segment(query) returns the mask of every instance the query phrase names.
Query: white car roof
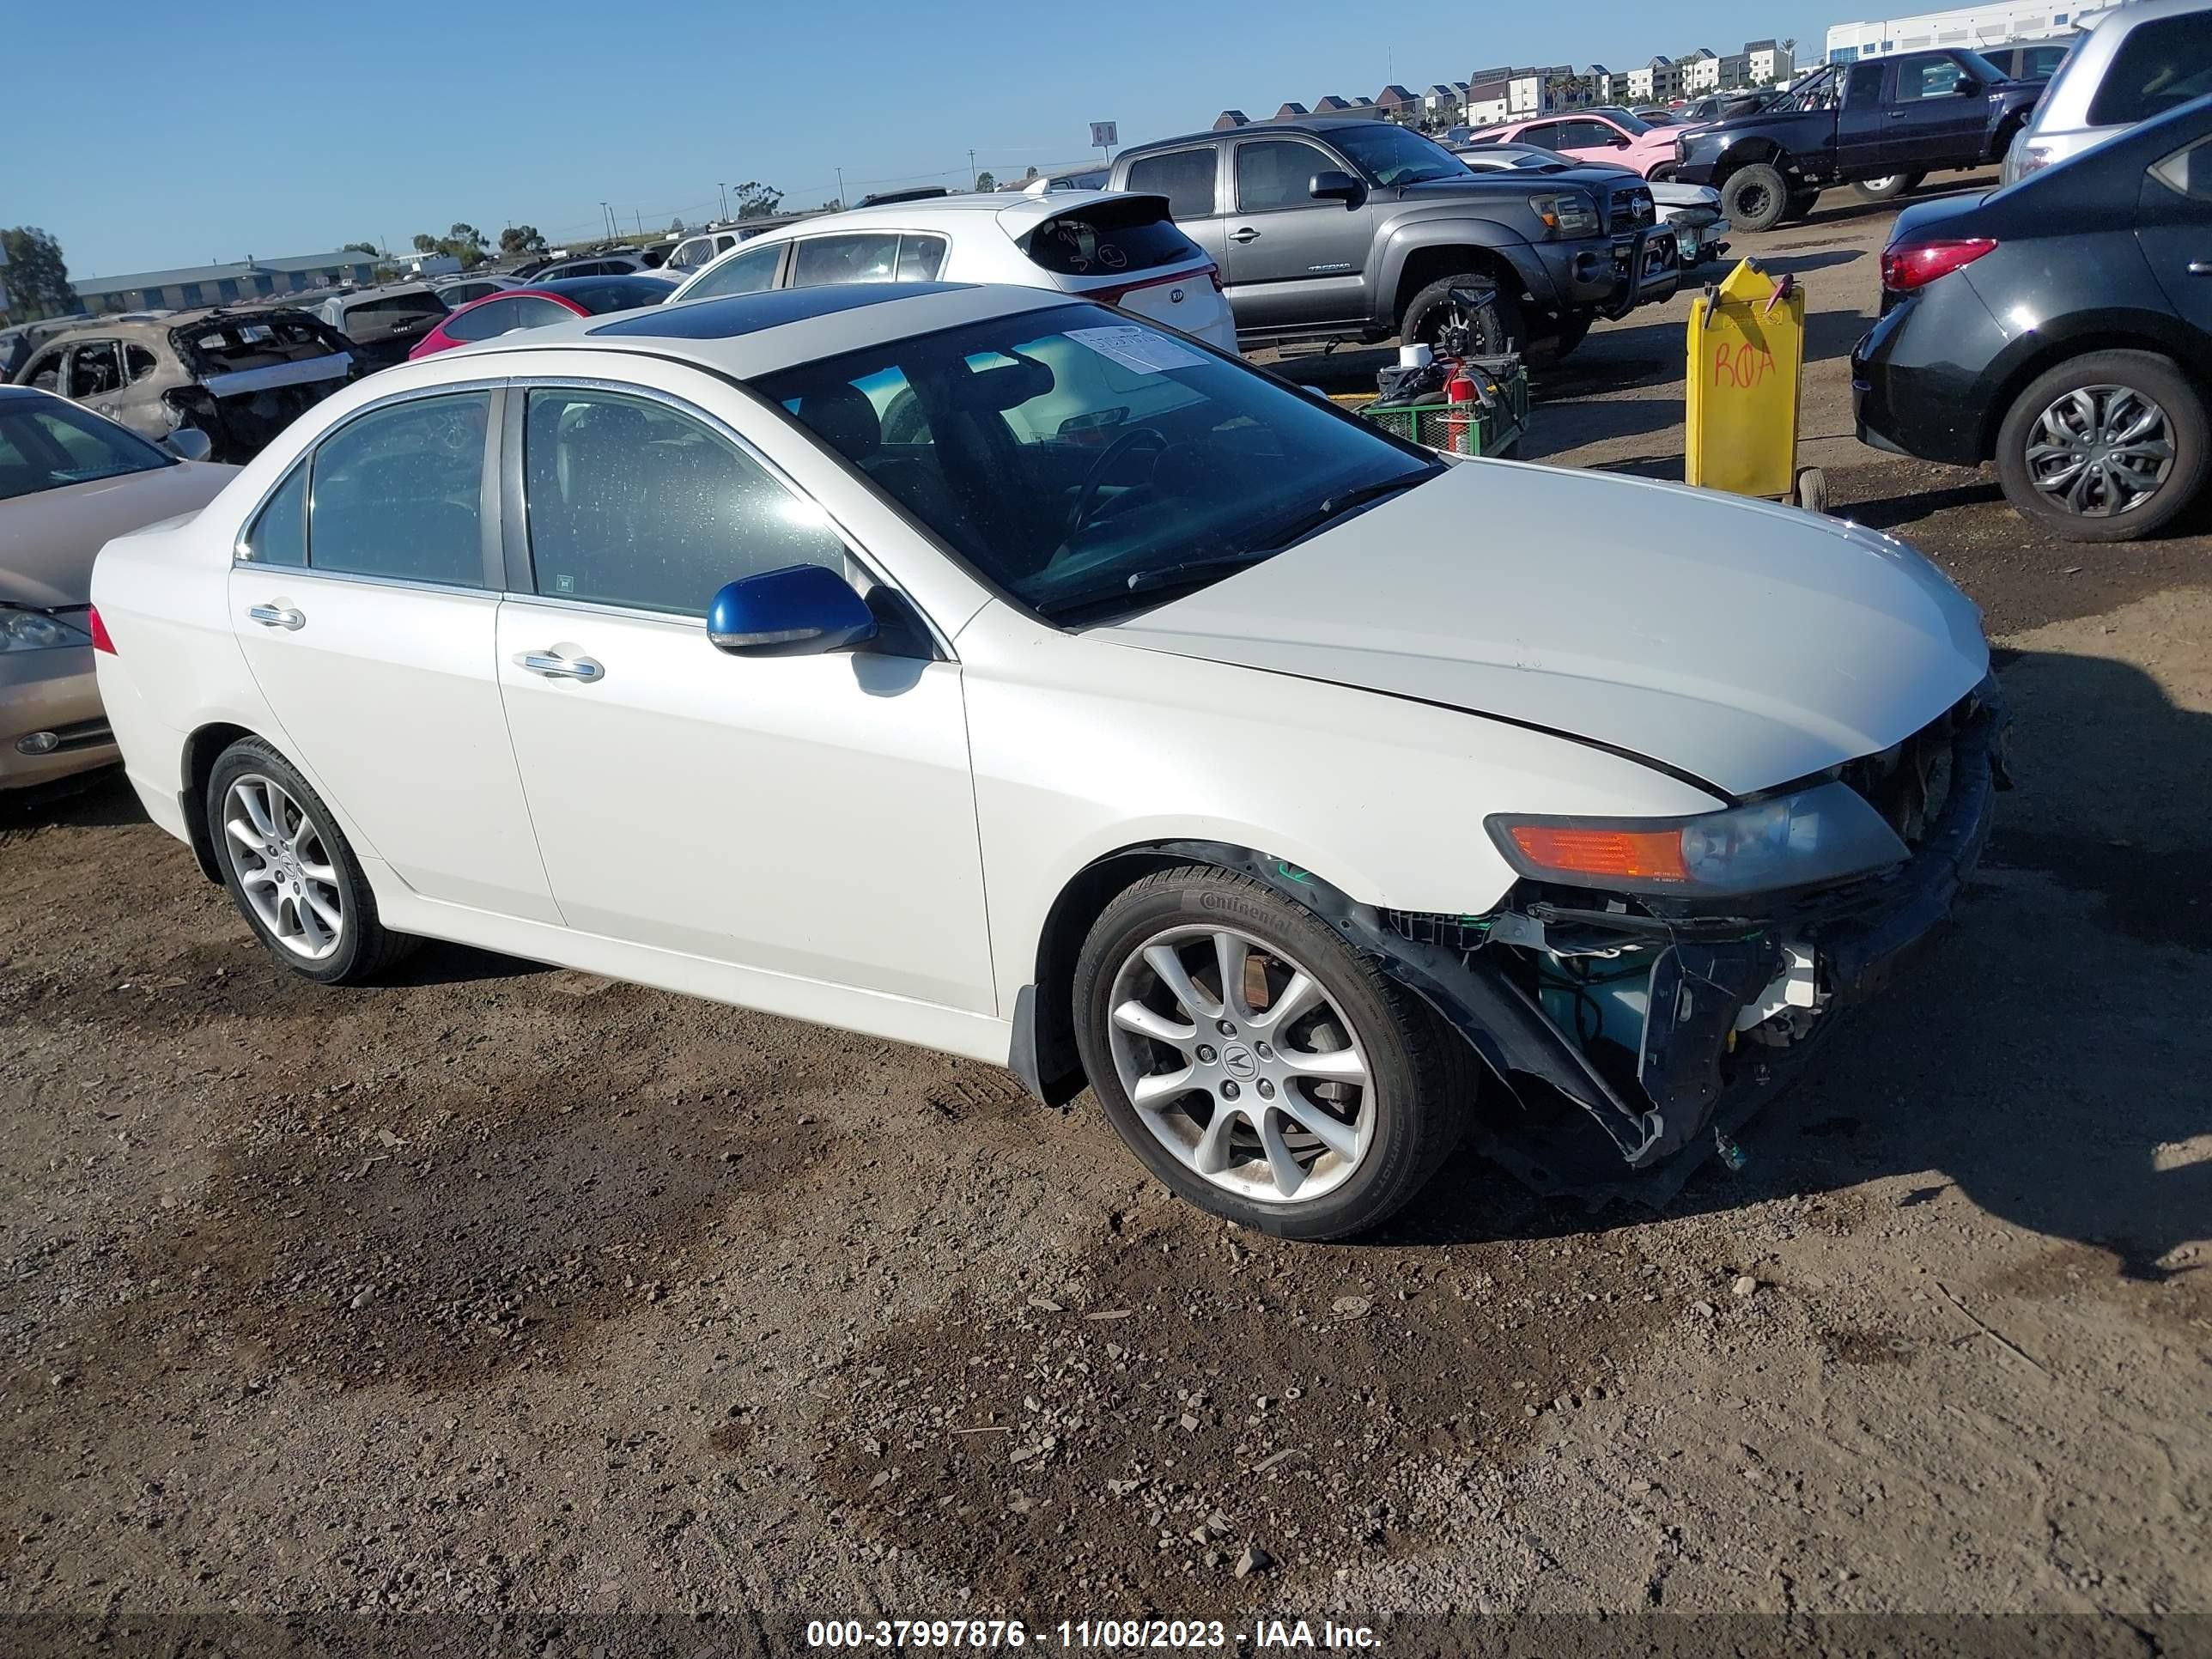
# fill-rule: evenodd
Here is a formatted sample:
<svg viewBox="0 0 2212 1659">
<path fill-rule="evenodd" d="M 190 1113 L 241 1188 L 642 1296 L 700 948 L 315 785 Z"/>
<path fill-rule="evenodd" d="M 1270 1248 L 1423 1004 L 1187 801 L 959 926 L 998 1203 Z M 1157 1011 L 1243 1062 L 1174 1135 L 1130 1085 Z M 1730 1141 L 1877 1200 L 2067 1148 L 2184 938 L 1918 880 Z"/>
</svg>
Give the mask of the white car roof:
<svg viewBox="0 0 2212 1659">
<path fill-rule="evenodd" d="M 563 349 L 637 352 L 688 362 L 716 373 L 744 380 L 871 346 L 1005 315 L 1083 302 L 1079 296 L 1050 289 L 996 284 L 902 283 L 819 285 L 677 302 L 527 330 L 437 354 L 423 362 L 433 365 L 491 353 Z M 380 381 L 406 370 L 404 365 L 383 371 Z"/>
</svg>

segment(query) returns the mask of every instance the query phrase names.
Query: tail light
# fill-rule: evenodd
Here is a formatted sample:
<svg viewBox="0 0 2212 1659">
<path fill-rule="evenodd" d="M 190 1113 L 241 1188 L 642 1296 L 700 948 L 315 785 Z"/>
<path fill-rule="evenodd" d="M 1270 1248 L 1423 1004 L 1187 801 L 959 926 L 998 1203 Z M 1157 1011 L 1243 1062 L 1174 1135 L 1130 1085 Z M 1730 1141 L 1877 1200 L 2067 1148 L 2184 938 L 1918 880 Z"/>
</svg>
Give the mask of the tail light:
<svg viewBox="0 0 2212 1659">
<path fill-rule="evenodd" d="M 1985 237 L 1895 244 L 1885 248 L 1880 262 L 1882 288 L 1894 293 L 1911 292 L 1966 265 L 1996 248 L 1997 241 Z"/>
<path fill-rule="evenodd" d="M 110 654 L 118 654 L 112 641 L 96 607 L 88 607 L 87 626 L 94 650 Z"/>
</svg>

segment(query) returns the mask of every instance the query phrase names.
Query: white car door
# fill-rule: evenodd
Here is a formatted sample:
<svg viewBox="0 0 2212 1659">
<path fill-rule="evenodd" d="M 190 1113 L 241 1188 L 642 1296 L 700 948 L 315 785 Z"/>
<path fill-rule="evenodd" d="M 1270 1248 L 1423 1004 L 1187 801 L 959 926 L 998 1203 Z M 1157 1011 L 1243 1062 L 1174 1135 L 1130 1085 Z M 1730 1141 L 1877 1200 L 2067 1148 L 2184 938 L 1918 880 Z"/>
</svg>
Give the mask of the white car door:
<svg viewBox="0 0 2212 1659">
<path fill-rule="evenodd" d="M 558 921 L 528 820 L 495 670 L 500 557 L 487 434 L 496 405 L 492 390 L 443 390 L 371 407 L 336 428 L 296 464 L 249 525 L 228 581 L 232 624 L 251 671 L 282 727 L 278 739 L 345 823 L 361 853 L 379 859 L 423 896 L 532 921 Z"/>
<path fill-rule="evenodd" d="M 957 664 L 939 659 L 921 628 L 854 652 L 770 659 L 727 655 L 708 642 L 703 620 L 712 595 L 730 580 L 804 562 L 828 565 L 866 589 L 873 581 L 818 508 L 714 417 L 664 392 L 532 384 L 511 392 L 508 478 L 523 488 L 527 514 L 512 514 L 497 659 L 511 732 L 553 892 L 570 928 L 799 980 L 988 1014 L 994 1010 L 965 717 Z M 792 993 L 772 1005 L 835 1020 L 837 1009 Z"/>
</svg>

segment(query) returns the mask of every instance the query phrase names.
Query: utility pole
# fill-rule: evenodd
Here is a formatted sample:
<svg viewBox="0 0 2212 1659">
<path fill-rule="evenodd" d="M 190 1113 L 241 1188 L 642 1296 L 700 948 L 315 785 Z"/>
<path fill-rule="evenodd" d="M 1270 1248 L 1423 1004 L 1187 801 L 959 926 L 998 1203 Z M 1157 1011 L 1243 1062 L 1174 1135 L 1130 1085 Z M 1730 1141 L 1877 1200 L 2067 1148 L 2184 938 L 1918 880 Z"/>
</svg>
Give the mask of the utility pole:
<svg viewBox="0 0 2212 1659">
<path fill-rule="evenodd" d="M 717 185 L 721 193 L 721 219 L 726 222 L 729 216 L 726 182 L 721 182 Z"/>
<path fill-rule="evenodd" d="M 841 209 L 848 205 L 845 196 L 845 189 L 842 179 L 842 167 L 836 168 L 838 186 L 837 198 L 838 204 Z"/>
<path fill-rule="evenodd" d="M 637 234 L 641 240 L 643 239 L 641 219 L 641 210 L 633 209 L 637 228 Z"/>
<path fill-rule="evenodd" d="M 971 191 L 978 188 L 975 149 L 971 148 L 967 151 L 970 162 L 971 183 Z"/>
<path fill-rule="evenodd" d="M 609 204 L 603 200 L 601 204 L 603 212 L 603 227 L 610 240 L 614 240 L 612 215 Z"/>
</svg>

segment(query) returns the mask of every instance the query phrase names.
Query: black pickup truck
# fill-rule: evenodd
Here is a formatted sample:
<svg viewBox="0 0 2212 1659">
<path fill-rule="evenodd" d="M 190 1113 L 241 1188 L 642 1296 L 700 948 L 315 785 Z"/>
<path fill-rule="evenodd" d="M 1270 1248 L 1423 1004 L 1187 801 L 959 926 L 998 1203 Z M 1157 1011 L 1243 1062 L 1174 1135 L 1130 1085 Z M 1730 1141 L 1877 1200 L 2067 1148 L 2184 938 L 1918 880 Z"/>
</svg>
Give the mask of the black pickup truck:
<svg viewBox="0 0 2212 1659">
<path fill-rule="evenodd" d="M 1914 188 L 1929 171 L 1978 167 L 1999 161 L 2040 95 L 2042 82 L 2014 81 L 1971 50 L 1925 51 L 1823 67 L 1798 80 L 1784 97 L 1765 109 L 1686 132 L 1678 140 L 1674 179 L 1721 190 L 1723 212 L 1741 231 L 1762 231 L 1807 214 L 1821 188 L 1849 182 L 1869 200 L 1887 200 Z"/>
</svg>

